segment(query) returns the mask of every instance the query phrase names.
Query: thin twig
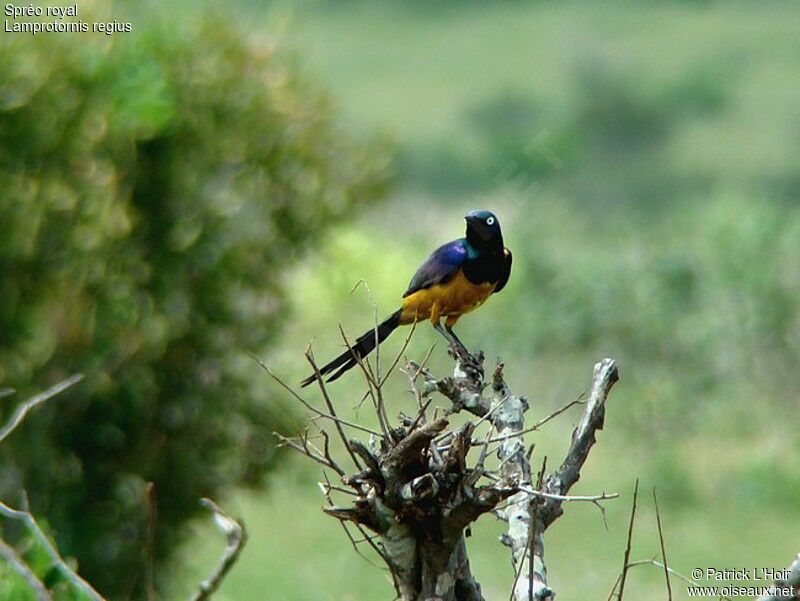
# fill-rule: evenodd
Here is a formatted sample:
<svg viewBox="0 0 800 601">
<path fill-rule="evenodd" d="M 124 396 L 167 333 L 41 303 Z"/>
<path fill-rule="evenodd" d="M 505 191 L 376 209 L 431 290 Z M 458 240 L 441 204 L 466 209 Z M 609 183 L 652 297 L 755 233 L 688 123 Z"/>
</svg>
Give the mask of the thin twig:
<svg viewBox="0 0 800 601">
<path fill-rule="evenodd" d="M 411 384 L 411 388 L 421 411 L 424 411 L 423 407 L 422 398 L 429 395 L 428 391 L 424 394 L 420 394 L 416 382 L 421 373 L 425 370 L 425 367 L 430 358 L 433 351 L 436 346 L 436 342 L 434 342 L 428 350 L 422 362 L 418 364 L 410 360 L 407 361 L 407 365 L 404 371 L 409 379 Z M 411 375 L 410 370 L 414 369 L 414 374 Z M 430 400 L 425 406 L 426 407 L 430 404 Z"/>
<path fill-rule="evenodd" d="M 580 477 L 580 472 L 587 459 L 592 448 L 596 441 L 596 433 L 604 427 L 605 403 L 613 386 L 619 379 L 618 367 L 614 359 L 604 358 L 594 365 L 590 390 L 583 414 L 573 434 L 569 449 L 559 468 L 546 477 L 545 489 L 550 493 L 566 495 Z M 545 530 L 563 511 L 560 502 L 556 500 L 546 502 L 541 508 L 540 514 Z"/>
<path fill-rule="evenodd" d="M 323 471 L 324 477 L 325 475 L 326 482 L 317 482 L 318 486 L 323 494 L 327 497 L 329 497 L 331 491 L 335 491 L 357 497 L 361 496 L 356 492 L 346 488 L 331 484 L 328 479 L 327 474 Z M 331 505 L 334 505 L 333 501 L 329 501 Z"/>
<path fill-rule="evenodd" d="M 358 548 L 357 543 L 360 542 L 355 540 L 344 521 L 338 520 L 342 527 L 347 537 L 351 543 L 356 553 L 371 565 L 382 569 L 386 569 L 376 564 L 371 560 Z M 333 501 L 330 494 L 330 490 L 337 490 L 340 492 L 353 493 L 349 490 L 337 487 L 331 484 L 327 474 L 323 472 L 323 476 L 325 479 L 325 483 L 320 482 L 319 484 L 329 504 L 334 505 Z M 373 544 L 375 544 L 368 535 L 363 533 L 365 538 L 361 541 L 368 541 Z"/>
<path fill-rule="evenodd" d="M 333 457 L 330 450 L 330 439 L 327 431 L 320 429 L 320 434 L 323 439 L 323 448 L 322 453 L 325 458 L 329 461 L 335 471 L 343 470 L 342 469 Z M 320 452 L 314 445 L 309 443 L 311 447 Z"/>
<path fill-rule="evenodd" d="M 344 470 L 328 457 L 325 457 L 323 453 L 315 454 L 309 447 L 308 439 L 304 436 L 299 439 L 299 443 L 292 439 L 284 436 L 276 432 L 272 433 L 281 440 L 281 444 L 288 446 L 293 449 L 326 467 L 334 470 L 341 476 L 345 475 Z"/>
<path fill-rule="evenodd" d="M 414 376 L 416 378 L 425 370 L 428 362 L 431 356 L 437 345 L 437 342 L 434 342 L 428 350 L 423 358 L 422 362 L 417 365 L 417 370 Z"/>
<path fill-rule="evenodd" d="M 699 582 L 670 567 L 665 566 L 663 563 L 659 562 L 653 558 L 649 559 L 645 559 L 632 561 L 627 564 L 628 568 L 632 568 L 644 565 L 650 565 L 661 569 L 665 569 L 672 575 L 678 578 L 689 585 L 697 586 L 701 586 Z M 611 599 L 620 581 L 621 575 L 618 575 L 612 589 L 607 598 L 607 601 Z M 729 596 L 722 595 L 718 598 L 722 601 L 733 601 Z"/>
<path fill-rule="evenodd" d="M 314 414 L 321 418 L 330 420 L 366 433 L 382 436 L 382 434 L 372 429 L 326 413 L 318 409 L 309 403 L 290 386 L 270 370 L 270 368 L 259 358 L 255 355 L 251 353 L 251 357 L 255 360 L 263 370 L 305 407 Z"/>
<path fill-rule="evenodd" d="M 575 405 L 582 404 L 585 393 L 582 393 L 579 398 L 569 402 L 559 408 L 544 418 L 540 420 L 533 425 L 518 432 L 492 438 L 489 443 L 503 442 L 509 439 L 525 435 L 526 434 L 538 430 L 544 425 L 569 409 Z"/>
<path fill-rule="evenodd" d="M 664 538 L 662 528 L 659 508 L 657 498 L 655 487 L 653 489 L 653 497 L 656 514 L 658 532 L 662 557 L 662 561 L 664 565 L 664 572 L 668 594 L 668 600 L 672 601 L 672 593 L 669 574 L 669 570 L 666 555 Z"/>
<path fill-rule="evenodd" d="M 0 443 L 19 426 L 29 412 L 37 406 L 45 402 L 73 385 L 83 379 L 83 374 L 75 374 L 70 377 L 60 382 L 47 390 L 32 397 L 20 405 L 16 410 L 8 422 L 0 430 Z"/>
<path fill-rule="evenodd" d="M 525 565 L 528 554 L 530 549 L 530 545 L 527 545 L 523 551 L 523 555 L 518 563 L 515 572 L 515 576 L 511 588 L 509 599 L 509 601 L 513 601 L 515 593 L 516 586 L 520 576 L 522 570 Z M 530 580 L 532 583 L 532 574 Z M 513 550 L 512 555 L 513 557 Z"/>
<path fill-rule="evenodd" d="M 388 424 L 388 420 L 382 410 L 382 397 L 380 393 L 380 386 L 367 362 L 366 366 L 364 361 L 355 350 L 350 343 L 342 326 L 339 323 L 339 328 L 341 336 L 346 346 L 364 375 L 367 382 L 370 395 L 378 417 L 379 424 L 383 433 L 382 435 L 387 441 L 390 440 Z"/>
<path fill-rule="evenodd" d="M 602 501 L 614 499 L 619 497 L 619 493 L 603 493 L 596 495 L 559 495 L 538 490 L 522 485 L 516 487 L 520 491 L 539 498 L 546 499 L 550 499 L 565 502 L 588 502 L 595 503 Z M 493 481 L 500 481 L 501 478 L 486 471 L 483 476 Z"/>
<path fill-rule="evenodd" d="M 600 501 L 615 499 L 619 497 L 619 493 L 603 493 L 596 495 L 561 495 L 533 490 L 527 487 L 521 486 L 520 490 L 527 493 L 544 499 L 548 499 L 566 502 L 588 502 L 596 504 Z"/>
<path fill-rule="evenodd" d="M 380 348 L 378 330 L 379 326 L 378 315 L 378 304 L 366 280 L 362 278 L 351 288 L 351 294 L 362 284 L 367 294 L 368 299 L 373 309 L 373 328 L 375 347 L 376 367 L 374 377 L 374 381 L 378 390 L 382 382 L 380 371 Z"/>
<path fill-rule="evenodd" d="M 412 376 L 411 372 L 412 368 L 412 363 L 408 361 L 406 367 L 401 370 L 405 373 L 409 381 L 410 389 L 411 394 L 413 395 L 417 403 L 418 408 L 421 412 L 423 407 L 422 397 L 416 382 L 416 378 Z"/>
<path fill-rule="evenodd" d="M 529 568 L 528 577 L 529 586 L 528 590 L 529 596 L 529 601 L 533 601 L 534 547 L 534 538 L 536 534 L 535 520 L 537 519 L 538 509 L 538 503 L 534 497 L 531 497 L 531 509 L 527 544 L 523 551 L 523 555 L 520 559 L 516 569 L 510 592 L 509 601 L 513 601 L 516 587 L 527 559 Z M 546 464 L 546 458 L 545 456 L 541 470 L 537 479 L 537 488 L 541 488 Z"/>
<path fill-rule="evenodd" d="M 373 376 L 373 380 L 377 397 L 377 406 L 379 417 L 382 418 L 386 426 L 388 435 L 388 425 L 389 421 L 385 411 L 385 406 L 383 398 L 382 389 L 384 381 L 381 377 L 381 350 L 379 340 L 378 304 L 372 293 L 366 280 L 362 278 L 362 282 L 367 294 L 373 309 L 373 328 L 375 347 L 375 370 Z M 369 372 L 373 374 L 368 357 L 366 363 Z M 356 353 L 351 349 L 351 353 L 355 356 Z"/>
<path fill-rule="evenodd" d="M 701 583 L 689 577 L 688 577 L 674 569 L 663 564 L 654 559 L 643 559 L 639 560 L 631 561 L 628 565 L 629 568 L 644 565 L 651 565 L 665 570 L 688 584 L 697 586 Z M 728 599 L 728 597 L 723 596 L 722 599 Z"/>
<path fill-rule="evenodd" d="M 474 424 L 474 429 L 482 423 L 490 418 L 495 411 L 503 405 L 505 399 L 501 399 L 492 405 L 488 411 L 484 415 L 480 416 L 478 420 Z M 452 432 L 448 431 L 437 438 L 435 442 L 439 443 L 445 440 L 452 435 Z"/>
<path fill-rule="evenodd" d="M 405 352 L 416 329 L 417 321 L 413 321 L 411 325 L 409 332 L 405 339 L 401 348 L 386 373 L 380 381 L 381 387 L 383 385 L 396 367 Z"/>
<path fill-rule="evenodd" d="M 226 513 L 215 503 L 211 499 L 203 498 L 200 503 L 214 512 L 214 522 L 227 537 L 227 545 L 217 565 L 211 575 L 199 585 L 199 589 L 190 597 L 190 601 L 203 601 L 210 598 L 237 560 L 247 540 L 247 535 L 243 524 Z"/>
<path fill-rule="evenodd" d="M 417 415 L 414 421 L 409 428 L 409 432 L 417 427 L 421 420 L 425 417 L 425 413 L 433 400 L 434 399 L 430 398 L 422 405 L 421 405 Z"/>
<path fill-rule="evenodd" d="M 629 563 L 631 548 L 634 523 L 637 506 L 639 480 L 637 477 L 634 491 L 626 545 L 623 567 L 620 579 L 620 584 L 618 596 L 618 601 L 622 601 Z"/>
<path fill-rule="evenodd" d="M 345 447 L 357 469 L 362 469 L 361 464 L 350 448 L 348 444 L 347 438 L 339 421 L 333 404 L 328 394 L 323 377 L 314 359 L 310 345 L 306 351 L 305 355 L 312 368 L 326 405 L 330 415 L 337 419 L 334 422 L 335 427 Z"/>
</svg>

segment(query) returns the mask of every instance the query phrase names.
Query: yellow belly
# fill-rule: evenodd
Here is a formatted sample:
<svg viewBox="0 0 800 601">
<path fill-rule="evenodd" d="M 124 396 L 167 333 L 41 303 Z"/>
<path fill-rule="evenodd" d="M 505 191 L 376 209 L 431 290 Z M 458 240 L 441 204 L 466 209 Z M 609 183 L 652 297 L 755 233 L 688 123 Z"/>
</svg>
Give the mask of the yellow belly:
<svg viewBox="0 0 800 601">
<path fill-rule="evenodd" d="M 475 309 L 485 302 L 492 293 L 496 285 L 491 283 L 475 284 L 471 283 L 460 268 L 457 273 L 447 282 L 439 284 L 417 291 L 403 299 L 400 324 L 408 324 L 425 319 L 429 319 L 436 324 L 442 317 L 446 317 L 448 325 L 453 325 L 460 316 Z"/>
</svg>

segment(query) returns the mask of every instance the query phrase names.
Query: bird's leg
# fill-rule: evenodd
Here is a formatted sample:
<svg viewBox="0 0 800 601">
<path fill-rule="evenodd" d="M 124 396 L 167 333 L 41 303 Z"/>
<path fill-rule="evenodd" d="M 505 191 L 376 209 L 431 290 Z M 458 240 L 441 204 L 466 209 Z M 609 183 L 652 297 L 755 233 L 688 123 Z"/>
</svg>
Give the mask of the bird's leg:
<svg viewBox="0 0 800 601">
<path fill-rule="evenodd" d="M 434 324 L 437 330 L 448 340 L 452 354 L 457 361 L 464 374 L 482 381 L 484 373 L 482 364 L 483 362 L 483 354 L 479 351 L 477 356 L 472 355 L 455 333 L 452 328 L 458 318 L 447 317 L 444 328 L 439 324 Z"/>
<path fill-rule="evenodd" d="M 433 323 L 434 328 L 446 339 L 451 347 L 459 347 L 463 348 L 463 346 L 460 342 L 455 336 L 450 329 L 442 326 L 439 321 Z"/>
<path fill-rule="evenodd" d="M 446 332 L 450 335 L 451 339 L 455 344 L 459 346 L 465 351 L 467 351 L 465 346 L 455 333 L 452 328 L 452 326 L 446 323 L 445 328 Z"/>
<path fill-rule="evenodd" d="M 472 356 L 460 340 L 455 334 L 449 326 L 442 327 L 440 323 L 436 322 L 434 324 L 434 328 L 447 340 L 453 355 L 460 360 L 466 360 Z"/>
</svg>

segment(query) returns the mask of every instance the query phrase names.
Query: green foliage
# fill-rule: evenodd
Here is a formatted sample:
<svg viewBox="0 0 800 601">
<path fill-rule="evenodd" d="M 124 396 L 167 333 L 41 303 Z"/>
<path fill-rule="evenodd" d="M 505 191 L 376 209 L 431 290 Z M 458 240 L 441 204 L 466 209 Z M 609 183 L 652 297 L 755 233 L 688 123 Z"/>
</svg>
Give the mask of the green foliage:
<svg viewBox="0 0 800 601">
<path fill-rule="evenodd" d="M 38 388 L 68 373 L 83 371 L 88 378 L 81 385 L 36 414 L 3 447 L 7 469 L 0 493 L 27 488 L 36 515 L 48 516 L 64 554 L 78 557 L 81 573 L 112 598 L 135 594 L 142 582 L 143 549 L 151 510 L 156 514 L 155 559 L 167 559 L 203 495 L 219 496 L 236 484 L 255 483 L 274 460 L 271 432 L 283 422 L 285 409 L 265 396 L 247 351 L 261 349 L 279 329 L 283 306 L 281 274 L 329 224 L 381 193 L 385 183 L 386 152 L 383 146 L 349 139 L 334 124 L 326 97 L 268 40 L 250 44 L 224 17 L 159 26 L 138 22 L 136 35 L 74 37 L 69 35 L 3 36 L 0 42 L 0 273 L 0 384 Z M 154 482 L 157 507 L 149 508 L 146 483 Z"/>
<path fill-rule="evenodd" d="M 48 590 L 55 601 L 88 601 L 89 595 L 72 583 L 56 566 L 47 550 L 31 532 L 27 532 L 17 540 L 16 548 L 20 560 Z M 12 568 L 10 564 L 3 562 L 0 566 L 0 599 L 6 599 L 14 601 L 36 601 L 37 597 L 34 590 L 26 583 L 25 579 Z M 39 521 L 39 526 L 49 536 L 53 535 L 46 523 Z"/>
<path fill-rule="evenodd" d="M 396 201 L 344 227 L 294 276 L 293 301 L 299 312 L 280 344 L 286 373 L 302 377 L 298 341 L 313 335 L 318 358 L 340 352 L 336 323 L 357 335 L 371 323 L 371 308 L 362 291 L 348 293 L 358 277 L 366 278 L 383 311 L 391 311 L 414 269 L 436 243 L 461 235 L 463 210 L 486 206 L 496 209 L 516 259 L 509 287 L 456 326 L 463 341 L 503 360 L 515 391 L 530 395 L 532 421 L 582 393 L 592 362 L 605 354 L 620 359 L 622 380 L 615 388 L 602 434 L 574 492 L 620 491 L 624 498 L 608 504 L 608 533 L 594 508 L 573 506 L 546 540 L 550 578 L 563 598 L 582 598 L 587 590 L 609 590 L 625 547 L 633 479 L 642 480 L 634 557 L 660 554 L 649 488 L 657 487 L 670 563 L 684 573 L 708 563 L 781 566 L 797 552 L 795 539 L 785 535 L 796 514 L 800 453 L 796 433 L 800 316 L 797 311 L 800 167 L 799 109 L 800 55 L 796 51 L 800 12 L 782 4 L 710 3 L 484 3 L 478 7 L 434 2 L 441 10 L 396 10 L 396 3 L 350 2 L 334 10 L 298 9 L 287 39 L 296 40 L 338 93 L 352 120 L 364 126 L 387 123 L 400 132 L 403 188 Z M 260 496 L 243 504 L 246 517 L 261 530 L 220 594 L 230 600 L 257 596 L 265 573 L 277 596 L 290 599 L 378 598 L 386 586 L 382 576 L 354 553 L 342 553 L 341 532 L 318 513 L 319 494 L 308 486 L 315 475 L 280 474 L 287 491 L 281 496 Z M 492 523 L 478 524 L 468 544 L 471 562 L 490 598 L 507 598 L 511 578 Z M 537 454 L 558 462 L 578 417 L 577 407 L 532 436 Z M 661 572 L 631 572 L 631 599 L 663 598 Z M 356 405 L 364 387 L 357 373 L 335 382 L 336 407 Z M 420 325 L 406 354 L 421 359 L 439 335 Z M 407 383 L 399 376 L 388 399 L 390 411 L 408 411 Z M 296 555 L 326 557 L 307 568 L 271 552 L 277 544 Z M 440 341 L 428 360 L 436 374 L 451 369 Z M 210 544 L 195 573 L 203 575 L 219 550 Z M 308 517 L 300 529 L 282 527 L 299 512 Z M 403 335 L 388 340 L 384 357 L 400 349 Z M 303 591 L 284 575 L 302 570 Z M 324 306 L 309 291 L 327 296 Z M 576 575 L 571 565 L 590 566 Z"/>
<path fill-rule="evenodd" d="M 0 598 L 7 599 L 12 599 L 20 601 L 36 601 L 36 596 L 34 591 L 25 583 L 24 579 L 15 572 L 11 567 L 4 562 L 0 563 Z"/>
</svg>

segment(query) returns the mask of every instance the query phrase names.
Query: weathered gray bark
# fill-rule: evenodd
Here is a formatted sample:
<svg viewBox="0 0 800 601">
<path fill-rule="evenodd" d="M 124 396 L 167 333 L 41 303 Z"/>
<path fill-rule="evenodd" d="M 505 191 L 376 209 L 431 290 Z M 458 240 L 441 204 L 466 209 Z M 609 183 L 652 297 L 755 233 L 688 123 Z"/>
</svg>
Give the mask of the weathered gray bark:
<svg viewBox="0 0 800 601">
<path fill-rule="evenodd" d="M 472 427 L 468 424 L 455 432 L 449 448 L 440 450 L 434 439 L 450 424 L 445 418 L 418 424 L 411 428 L 402 427 L 394 430 L 395 443 L 391 449 L 382 444 L 378 454 L 355 441 L 351 441 L 351 448 L 356 449 L 368 467 L 355 477 L 345 478 L 344 482 L 354 486 L 361 492 L 353 507 L 329 507 L 324 509 L 329 515 L 364 526 L 379 535 L 382 550 L 388 563 L 403 601 L 478 601 L 483 599 L 478 584 L 471 574 L 464 541 L 464 529 L 480 515 L 494 508 L 497 503 L 515 490 L 492 486 L 479 487 L 468 479 L 465 458 L 471 444 Z"/>
<path fill-rule="evenodd" d="M 611 388 L 618 378 L 616 363 L 610 359 L 604 359 L 594 366 L 592 385 L 581 422 L 573 433 L 572 441 L 566 457 L 559 468 L 546 477 L 540 496 L 533 495 L 531 489 L 531 469 L 520 434 L 524 429 L 524 413 L 529 406 L 525 398 L 513 396 L 502 379 L 495 378 L 495 385 L 504 400 L 492 420 L 502 442 L 498 455 L 501 461 L 501 477 L 515 479 L 526 487 L 509 499 L 507 507 L 499 513 L 508 523 L 507 537 L 503 540 L 512 549 L 512 559 L 518 576 L 514 588 L 514 597 L 517 601 L 546 600 L 555 598 L 555 593 L 547 584 L 547 573 L 544 561 L 543 533 L 564 512 L 561 507 L 567 493 L 580 476 L 580 471 L 595 441 L 595 431 L 603 427 L 604 405 Z"/>
<path fill-rule="evenodd" d="M 335 415 L 323 383 L 321 389 L 331 414 L 326 416 L 334 422 L 359 472 L 348 476 L 328 452 L 328 435 L 323 433 L 324 446 L 318 449 L 306 435 L 295 440 L 283 439 L 288 445 L 336 472 L 357 497 L 349 506 L 328 505 L 323 511 L 345 523 L 354 523 L 366 537 L 369 530 L 375 535 L 368 539 L 390 568 L 401 601 L 484 601 L 480 586 L 470 571 L 464 531 L 483 514 L 491 512 L 508 523 L 508 530 L 502 541 L 511 548 L 516 577 L 515 600 L 554 599 L 555 593 L 547 586 L 542 534 L 561 513 L 564 500 L 599 501 L 616 495 L 566 498 L 594 442 L 594 432 L 601 427 L 605 400 L 617 376 L 615 363 L 607 358 L 596 365 L 587 407 L 563 464 L 540 483 L 542 488 L 535 491 L 524 441 L 524 415 L 528 408 L 527 399 L 513 395 L 503 378 L 503 364 L 498 364 L 491 377 L 490 393 L 486 394 L 482 354 L 472 356 L 463 349 L 453 349 L 456 364 L 453 377 L 436 379 L 425 369 L 412 363 L 406 368 L 419 408 L 416 417 L 402 416 L 399 425 L 391 429 L 384 420 L 383 434 L 375 432 L 368 443 L 346 438 L 341 427 L 349 425 Z M 429 417 L 430 396 L 438 391 L 452 403 L 444 417 Z M 362 364 L 378 412 L 384 413 L 379 380 Z M 448 416 L 464 410 L 479 418 L 453 429 Z M 500 462 L 494 470 L 486 467 L 486 459 L 494 453 Z M 477 461 L 467 463 L 471 448 L 479 447 Z M 472 437 L 479 426 L 487 429 L 484 436 Z M 533 561 L 528 546 L 533 534 Z M 333 485 L 324 489 L 329 499 Z"/>
</svg>

